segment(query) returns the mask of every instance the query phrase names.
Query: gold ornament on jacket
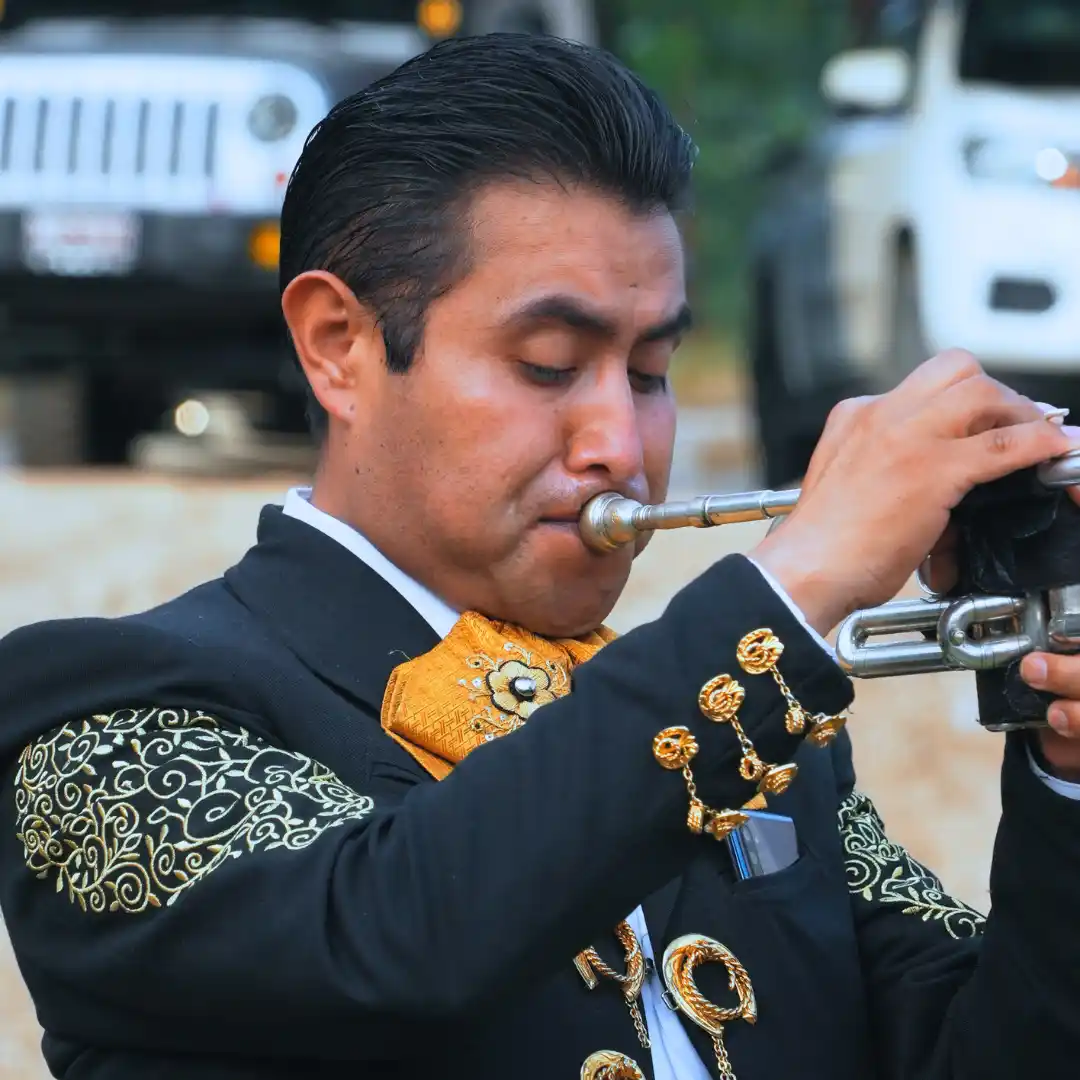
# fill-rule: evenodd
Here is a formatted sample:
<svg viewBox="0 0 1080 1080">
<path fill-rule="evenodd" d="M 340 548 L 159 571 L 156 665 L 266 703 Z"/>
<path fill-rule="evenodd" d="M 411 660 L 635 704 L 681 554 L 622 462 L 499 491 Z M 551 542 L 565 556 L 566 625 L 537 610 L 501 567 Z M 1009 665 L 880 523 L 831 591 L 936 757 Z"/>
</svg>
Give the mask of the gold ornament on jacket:
<svg viewBox="0 0 1080 1080">
<path fill-rule="evenodd" d="M 636 1062 L 621 1053 L 606 1050 L 595 1052 L 588 1057 L 581 1067 L 580 1080 L 645 1080 L 645 1076 Z"/>
<path fill-rule="evenodd" d="M 721 1080 L 736 1080 L 724 1041 L 725 1025 L 740 1018 L 751 1025 L 757 1022 L 757 1004 L 750 978 L 744 967 L 727 947 L 712 938 L 699 935 L 685 935 L 671 942 L 665 951 L 662 963 L 662 973 L 667 989 L 665 996 L 669 1004 L 691 1020 L 711 1037 Z M 694 978 L 694 969 L 704 962 L 721 962 L 728 971 L 730 989 L 736 993 L 738 1000 L 734 1007 L 724 1008 L 712 1002 L 701 993 Z"/>
<path fill-rule="evenodd" d="M 741 640 L 737 649 L 737 660 L 744 671 L 750 675 L 770 674 L 788 705 L 785 717 L 785 727 L 790 734 L 802 734 L 805 730 L 808 743 L 818 747 L 825 747 L 835 739 L 846 722 L 846 712 L 829 716 L 821 713 L 809 714 L 794 696 L 777 667 L 784 648 L 783 644 L 769 628 L 762 628 L 748 634 Z"/>
</svg>

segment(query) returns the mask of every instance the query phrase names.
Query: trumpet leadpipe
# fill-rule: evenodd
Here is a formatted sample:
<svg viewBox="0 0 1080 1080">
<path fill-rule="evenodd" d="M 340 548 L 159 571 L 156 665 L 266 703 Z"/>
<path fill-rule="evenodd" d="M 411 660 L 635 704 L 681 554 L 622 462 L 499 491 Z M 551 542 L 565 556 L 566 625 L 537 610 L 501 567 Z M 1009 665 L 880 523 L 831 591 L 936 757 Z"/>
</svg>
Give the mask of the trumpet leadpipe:
<svg viewBox="0 0 1080 1080">
<path fill-rule="evenodd" d="M 641 534 L 648 531 L 689 527 L 707 527 L 777 518 L 790 513 L 799 501 L 800 488 L 779 491 L 765 490 L 738 493 L 705 495 L 688 500 L 647 505 L 610 491 L 596 496 L 583 507 L 579 523 L 580 532 L 587 545 L 600 552 L 612 551 L 631 543 Z M 1080 450 L 1076 450 L 1038 466 L 1035 476 L 1044 487 L 1054 489 L 1080 485 Z"/>
<path fill-rule="evenodd" d="M 707 527 L 762 520 L 784 516 L 794 509 L 800 493 L 798 489 L 782 491 L 763 490 L 743 493 L 707 495 L 688 500 L 648 505 L 615 493 L 604 493 L 591 499 L 583 509 L 579 525 L 582 537 L 588 545 L 598 551 L 611 551 L 633 542 L 640 534 L 648 531 L 689 527 Z"/>
</svg>

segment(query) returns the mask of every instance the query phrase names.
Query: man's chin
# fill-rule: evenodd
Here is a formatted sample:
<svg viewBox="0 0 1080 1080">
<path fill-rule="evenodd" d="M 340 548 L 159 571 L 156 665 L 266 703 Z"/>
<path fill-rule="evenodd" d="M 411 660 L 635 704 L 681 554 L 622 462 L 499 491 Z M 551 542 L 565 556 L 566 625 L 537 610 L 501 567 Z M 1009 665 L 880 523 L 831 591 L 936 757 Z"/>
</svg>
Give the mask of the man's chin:
<svg viewBox="0 0 1080 1080">
<path fill-rule="evenodd" d="M 541 597 L 513 605 L 513 617 L 507 620 L 543 637 L 556 638 L 580 637 L 593 631 L 603 625 L 618 601 L 626 582 L 624 576 L 617 584 L 613 582 L 606 588 L 595 581 L 579 582 L 572 586 L 556 587 L 549 590 Z"/>
</svg>

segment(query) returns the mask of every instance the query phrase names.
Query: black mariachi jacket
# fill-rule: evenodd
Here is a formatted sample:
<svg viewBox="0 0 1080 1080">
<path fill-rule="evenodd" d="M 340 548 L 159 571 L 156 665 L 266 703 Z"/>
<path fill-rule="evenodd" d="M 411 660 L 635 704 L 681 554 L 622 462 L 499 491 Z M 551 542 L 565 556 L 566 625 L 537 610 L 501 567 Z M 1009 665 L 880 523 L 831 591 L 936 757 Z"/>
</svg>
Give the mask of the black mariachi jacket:
<svg viewBox="0 0 1080 1080">
<path fill-rule="evenodd" d="M 393 666 L 436 645 L 436 635 L 390 586 L 328 537 L 267 507 L 256 546 L 229 573 L 155 610 L 124 619 L 52 622 L 19 630 L 0 643 L 0 904 L 45 1034 L 43 1050 L 55 1075 L 74 1078 L 242 1080 L 357 1077 L 576 1080 L 586 1057 L 601 1048 L 629 1054 L 651 1078 L 652 1066 L 613 983 L 588 991 L 571 961 L 590 942 L 615 964 L 614 925 L 642 901 L 656 954 L 683 933 L 721 940 L 748 970 L 759 1004 L 758 1024 L 729 1024 L 726 1041 L 738 1080 L 947 1080 L 1075 1075 L 1080 1043 L 1080 875 L 1076 845 L 1080 805 L 1055 796 L 1028 770 L 1021 743 L 1010 739 L 1003 774 L 1004 811 L 992 877 L 996 912 L 988 922 L 942 893 L 939 882 L 885 837 L 871 804 L 856 794 L 848 739 L 819 751 L 784 732 L 782 699 L 769 677 L 741 677 L 748 694 L 739 717 L 766 761 L 798 760 L 799 778 L 771 807 L 796 819 L 801 855 L 791 867 L 765 878 L 736 882 L 722 844 L 687 832 L 684 782 L 655 763 L 650 744 L 660 727 L 685 723 L 699 739 L 694 775 L 706 804 L 729 808 L 749 798 L 731 728 L 706 722 L 697 709 L 698 688 L 721 671 L 735 672 L 734 646 L 747 631 L 769 625 L 786 645 L 780 669 L 807 708 L 834 712 L 850 701 L 850 686 L 745 558 L 726 558 L 680 593 L 660 620 L 628 633 L 574 673 L 574 694 L 549 705 L 524 729 L 477 751 L 436 784 L 377 725 L 383 690 Z M 698 968 L 698 985 L 712 1001 L 731 1002 L 721 966 Z M 717 1072 L 708 1037 L 687 1025 L 703 1063 Z"/>
</svg>

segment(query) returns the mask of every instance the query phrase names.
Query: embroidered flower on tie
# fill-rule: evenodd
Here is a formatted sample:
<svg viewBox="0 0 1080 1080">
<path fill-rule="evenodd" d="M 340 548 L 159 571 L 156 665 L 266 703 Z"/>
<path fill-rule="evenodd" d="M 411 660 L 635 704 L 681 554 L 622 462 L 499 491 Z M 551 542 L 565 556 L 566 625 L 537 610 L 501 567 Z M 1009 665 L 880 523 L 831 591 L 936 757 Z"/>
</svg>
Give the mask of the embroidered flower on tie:
<svg viewBox="0 0 1080 1080">
<path fill-rule="evenodd" d="M 494 706 L 501 711 L 526 719 L 539 707 L 556 699 L 550 688 L 551 682 L 548 673 L 543 669 L 529 666 L 517 660 L 511 660 L 503 663 L 487 674 L 486 679 Z"/>
</svg>

